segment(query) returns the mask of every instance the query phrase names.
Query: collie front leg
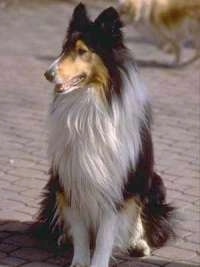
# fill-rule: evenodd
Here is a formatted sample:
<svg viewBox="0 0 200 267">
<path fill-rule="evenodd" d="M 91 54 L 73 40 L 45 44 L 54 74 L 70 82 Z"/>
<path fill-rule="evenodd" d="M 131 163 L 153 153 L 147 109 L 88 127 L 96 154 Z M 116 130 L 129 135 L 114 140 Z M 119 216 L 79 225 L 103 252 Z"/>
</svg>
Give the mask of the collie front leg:
<svg viewBox="0 0 200 267">
<path fill-rule="evenodd" d="M 78 211 L 69 208 L 67 212 L 67 218 L 70 228 L 70 232 L 72 237 L 74 250 L 74 254 L 72 262 L 71 267 L 89 267 L 90 263 L 90 246 L 89 233 L 87 228 Z"/>
<path fill-rule="evenodd" d="M 108 267 L 109 265 L 109 260 L 112 253 L 113 245 L 115 236 L 117 215 L 113 212 L 108 212 L 104 214 L 103 214 L 99 227 L 96 240 L 96 244 L 93 257 L 92 260 L 91 267 Z"/>
</svg>

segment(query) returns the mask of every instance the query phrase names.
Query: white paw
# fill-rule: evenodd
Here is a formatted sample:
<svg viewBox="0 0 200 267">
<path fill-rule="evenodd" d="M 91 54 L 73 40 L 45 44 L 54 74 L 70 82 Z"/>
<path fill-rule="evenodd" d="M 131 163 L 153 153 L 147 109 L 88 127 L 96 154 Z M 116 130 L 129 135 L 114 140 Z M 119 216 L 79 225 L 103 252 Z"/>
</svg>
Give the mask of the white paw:
<svg viewBox="0 0 200 267">
<path fill-rule="evenodd" d="M 72 261 L 71 265 L 69 266 L 72 267 L 89 267 L 90 263 L 89 265 L 89 259 L 87 260 L 88 259 L 83 259 L 79 258 L 78 260 L 78 258 L 74 258 Z"/>
<path fill-rule="evenodd" d="M 150 248 L 146 241 L 142 239 L 137 243 L 136 248 L 141 249 L 143 252 L 144 256 L 149 256 L 151 252 Z"/>
<path fill-rule="evenodd" d="M 78 263 L 74 263 L 69 266 L 71 267 L 89 267 L 89 265 L 82 264 Z"/>
<path fill-rule="evenodd" d="M 150 248 L 146 241 L 143 239 L 140 240 L 135 243 L 136 242 L 132 243 L 130 241 L 130 253 L 134 255 L 132 256 L 136 256 L 140 257 L 149 256 L 151 252 Z"/>
</svg>

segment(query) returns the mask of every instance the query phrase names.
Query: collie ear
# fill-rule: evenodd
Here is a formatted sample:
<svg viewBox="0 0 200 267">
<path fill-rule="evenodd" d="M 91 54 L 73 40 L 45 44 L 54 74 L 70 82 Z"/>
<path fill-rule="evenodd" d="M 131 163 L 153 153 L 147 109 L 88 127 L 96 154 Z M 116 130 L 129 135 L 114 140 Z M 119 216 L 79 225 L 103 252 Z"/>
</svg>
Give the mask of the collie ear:
<svg viewBox="0 0 200 267">
<path fill-rule="evenodd" d="M 118 13 L 115 8 L 111 7 L 110 7 L 106 9 L 96 18 L 95 23 L 99 28 L 100 26 L 101 30 L 109 36 L 115 36 L 115 37 L 121 34 L 120 27 L 121 29 L 123 25 L 121 21 Z"/>
<path fill-rule="evenodd" d="M 86 9 L 84 4 L 80 3 L 74 8 L 74 9 L 71 20 L 69 26 L 68 30 L 68 34 L 69 34 L 75 31 L 80 32 L 84 30 L 88 25 L 90 22 L 89 18 L 88 18 Z"/>
</svg>

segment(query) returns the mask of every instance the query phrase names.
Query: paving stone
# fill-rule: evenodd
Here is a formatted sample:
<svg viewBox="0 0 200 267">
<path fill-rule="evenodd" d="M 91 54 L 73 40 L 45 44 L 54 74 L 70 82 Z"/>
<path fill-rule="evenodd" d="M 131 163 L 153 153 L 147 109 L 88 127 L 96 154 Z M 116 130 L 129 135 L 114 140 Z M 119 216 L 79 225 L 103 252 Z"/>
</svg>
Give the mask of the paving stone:
<svg viewBox="0 0 200 267">
<path fill-rule="evenodd" d="M 200 189 L 199 185 L 197 186 L 193 187 L 195 186 L 188 188 L 190 189 L 187 189 L 185 193 L 189 195 L 195 196 L 199 197 L 199 187 Z M 195 172 L 196 174 L 198 173 L 196 172 Z"/>
<path fill-rule="evenodd" d="M 154 255 L 150 255 L 152 256 L 142 259 L 143 262 L 145 262 L 153 264 L 160 266 L 165 266 L 169 261 L 169 259 L 164 258 L 159 256 L 159 257 Z"/>
<path fill-rule="evenodd" d="M 24 168 L 17 168 L 17 172 L 16 173 L 16 169 L 10 170 L 8 173 L 8 174 L 17 176 L 21 178 L 23 178 L 21 177 L 29 179 L 31 178 L 38 179 L 36 178 L 41 179 L 43 176 L 44 178 L 44 173 L 36 169 L 32 169 L 31 167 L 33 166 L 26 166 L 25 164 Z"/>
<path fill-rule="evenodd" d="M 2 190 L 5 192 L 9 191 L 14 192 L 21 193 L 25 191 L 27 191 L 28 188 L 26 186 L 14 184 L 8 183 L 5 184 L 4 182 L 1 186 Z"/>
<path fill-rule="evenodd" d="M 0 252 L 0 259 L 4 258 L 5 256 L 6 258 L 6 253 L 2 252 Z"/>
<path fill-rule="evenodd" d="M 7 232 L 2 232 L 0 229 L 0 241 L 4 240 L 6 238 L 11 234 Z M 2 224 L 0 224 L 0 227 L 4 225 Z"/>
<path fill-rule="evenodd" d="M 6 209 L 8 210 L 2 209 L 0 213 L 0 219 L 3 218 L 3 220 L 14 220 L 14 221 L 18 220 L 22 222 L 27 222 L 28 220 L 28 222 L 32 220 L 32 216 L 30 215 L 25 214 L 19 211 L 13 210 Z"/>
<path fill-rule="evenodd" d="M 37 189 L 38 188 L 43 188 L 45 184 L 45 181 L 37 179 L 31 178 L 22 178 L 18 179 L 15 183 L 14 181 L 14 185 L 18 184 L 16 185 L 20 186 L 18 185 L 23 185 L 23 187 L 32 189 L 33 188 Z"/>
<path fill-rule="evenodd" d="M 19 247 L 17 246 L 12 244 L 2 243 L 4 242 L 0 243 L 0 251 L 2 252 L 9 253 L 17 249 Z"/>
<path fill-rule="evenodd" d="M 12 257 L 8 256 L 10 257 L 6 257 L 2 259 L 1 258 L 1 263 L 3 263 L 10 266 L 15 267 L 20 266 L 25 263 L 26 263 L 26 261 L 18 258 Z"/>
<path fill-rule="evenodd" d="M 27 235 L 23 234 L 18 234 L 14 233 L 13 235 L 8 238 L 4 240 L 4 243 L 11 244 L 15 245 L 20 246 L 32 247 L 37 246 L 38 242 L 38 241 L 31 237 Z"/>
<path fill-rule="evenodd" d="M 183 239 L 193 234 L 192 233 L 192 232 L 189 231 L 189 229 L 186 230 L 179 228 L 177 229 L 176 230 L 176 235 L 178 238 L 179 239 Z"/>
<path fill-rule="evenodd" d="M 2 175 L 1 179 L 10 183 L 11 182 L 13 182 L 17 180 L 18 178 L 19 177 L 8 175 L 9 174 L 5 174 L 3 175 Z"/>
<path fill-rule="evenodd" d="M 196 254 L 194 251 L 192 251 L 188 250 L 179 248 L 166 246 L 166 247 L 156 250 L 155 250 L 153 254 L 157 256 L 160 256 L 168 259 L 172 258 L 174 260 L 178 261 L 183 260 L 188 261 L 197 255 Z"/>
<path fill-rule="evenodd" d="M 33 263 L 29 263 L 22 266 L 25 267 L 57 267 L 60 265 L 49 264 L 51 263 L 37 262 L 31 262 Z"/>
<path fill-rule="evenodd" d="M 192 257 L 191 263 L 194 264 L 198 264 L 196 265 L 200 266 L 200 255 L 199 254 L 197 255 L 193 258 Z"/>
<path fill-rule="evenodd" d="M 3 235 L 3 233 L 8 236 L 9 235 L 11 234 L 4 232 L 2 231 L 15 232 L 21 232 L 21 233 L 25 232 L 30 228 L 30 224 L 28 223 L 24 223 L 17 221 L 11 221 L 9 222 L 5 223 L 7 224 L 0 225 L 0 234 L 2 233 Z M 1 234 L 0 237 L 1 239 Z"/>
<path fill-rule="evenodd" d="M 21 248 L 11 253 L 11 256 L 17 257 L 24 260 L 35 261 L 45 260 L 49 258 L 52 254 L 46 251 L 33 248 Z"/>
<path fill-rule="evenodd" d="M 7 190 L 7 194 L 2 195 L 4 194 L 2 194 L 0 198 L 2 199 L 6 199 L 10 201 L 14 201 L 15 199 L 15 201 L 20 202 L 26 206 L 30 203 L 33 202 L 33 201 L 34 200 L 27 196 L 26 198 L 23 194 L 22 196 L 22 193 L 10 191 Z"/>
<path fill-rule="evenodd" d="M 35 199 L 37 199 L 41 197 L 41 191 L 37 191 L 39 190 L 35 188 L 30 188 L 32 189 L 28 189 L 25 191 L 21 192 L 21 196 L 22 195 L 26 197 L 29 197 Z"/>
<path fill-rule="evenodd" d="M 185 240 L 186 240 L 193 243 L 199 244 L 200 247 L 200 228 L 198 232 L 193 234 L 186 237 Z"/>
<path fill-rule="evenodd" d="M 129 262 L 122 263 L 116 266 L 119 267 L 134 267 L 132 266 L 137 267 L 156 267 L 159 265 L 155 265 L 146 263 L 138 262 L 131 261 Z"/>
<path fill-rule="evenodd" d="M 191 263 L 189 266 L 188 263 L 169 263 L 171 264 L 167 264 L 166 267 L 195 267 L 199 266 L 199 265 Z"/>
<path fill-rule="evenodd" d="M 19 202 L 15 200 L 2 199 L 0 203 L 0 205 L 2 208 L 6 207 L 11 210 L 15 210 L 18 209 L 20 210 L 21 209 L 22 211 L 25 206 L 25 204 L 21 202 Z"/>
<path fill-rule="evenodd" d="M 70 265 L 72 258 L 72 252 L 70 256 L 68 255 L 67 255 L 64 257 L 59 257 L 55 256 L 52 258 L 47 260 L 48 263 L 52 264 L 56 264 L 60 266 L 66 266 L 67 264 Z"/>
</svg>

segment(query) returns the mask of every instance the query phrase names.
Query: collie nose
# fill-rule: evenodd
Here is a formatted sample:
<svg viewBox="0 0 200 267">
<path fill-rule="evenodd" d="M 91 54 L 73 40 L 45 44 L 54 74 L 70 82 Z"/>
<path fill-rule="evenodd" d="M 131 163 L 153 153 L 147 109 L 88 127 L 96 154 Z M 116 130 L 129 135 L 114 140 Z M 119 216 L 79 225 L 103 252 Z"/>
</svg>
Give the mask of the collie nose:
<svg viewBox="0 0 200 267">
<path fill-rule="evenodd" d="M 51 70 L 47 70 L 44 74 L 45 78 L 49 81 L 52 82 L 55 78 L 56 74 L 55 71 L 50 69 Z"/>
</svg>

